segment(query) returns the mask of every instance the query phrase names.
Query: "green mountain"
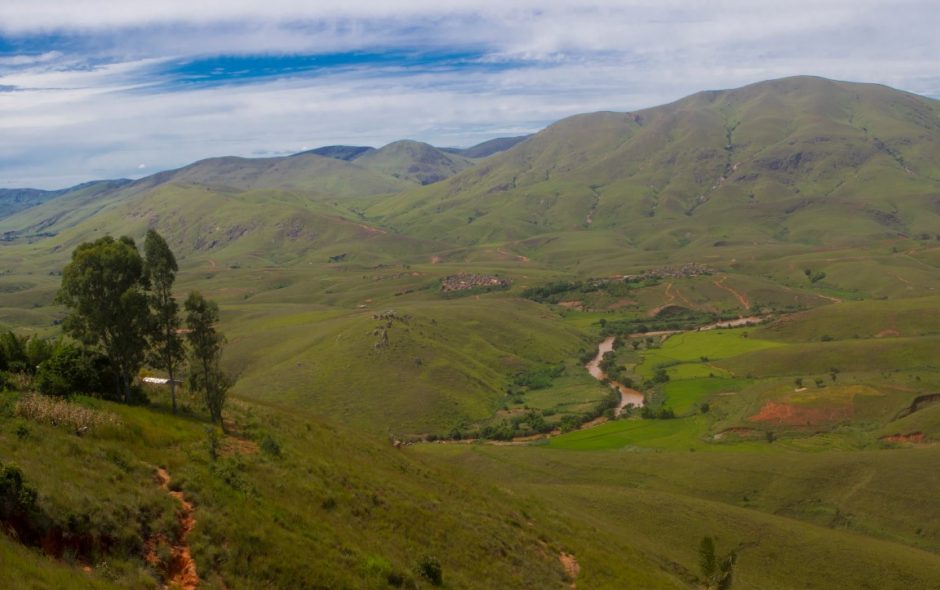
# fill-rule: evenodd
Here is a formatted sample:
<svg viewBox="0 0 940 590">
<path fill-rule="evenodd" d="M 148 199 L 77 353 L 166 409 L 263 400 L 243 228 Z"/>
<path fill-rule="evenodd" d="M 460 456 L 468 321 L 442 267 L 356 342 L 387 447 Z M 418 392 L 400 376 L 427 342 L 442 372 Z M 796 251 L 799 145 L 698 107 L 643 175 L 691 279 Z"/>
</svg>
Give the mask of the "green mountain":
<svg viewBox="0 0 940 590">
<path fill-rule="evenodd" d="M 302 152 L 295 155 L 314 154 L 347 161 L 353 160 L 364 154 L 375 150 L 376 149 L 368 146 L 355 146 L 336 145 L 332 146 L 325 146 Z"/>
<path fill-rule="evenodd" d="M 630 243 L 646 249 L 707 248 L 720 241 L 824 243 L 934 232 L 938 222 L 935 199 L 940 187 L 940 102 L 881 86 L 799 77 L 760 83 L 734 90 L 701 92 L 671 104 L 632 113 L 595 113 L 562 120 L 514 148 L 439 184 L 376 203 L 367 214 L 408 234 L 448 239 L 464 244 L 521 239 L 552 232 L 613 230 L 629 237 Z"/>
<path fill-rule="evenodd" d="M 473 161 L 460 155 L 448 153 L 425 143 L 407 140 L 402 140 L 387 145 L 373 152 L 366 153 L 356 159 L 356 163 L 370 170 L 378 171 L 394 177 L 412 181 L 424 185 L 436 183 L 474 165 Z"/>
<path fill-rule="evenodd" d="M 511 137 L 497 138 L 466 148 L 443 148 L 444 151 L 461 155 L 468 158 L 485 158 L 497 153 L 505 151 L 527 139 L 530 135 Z"/>
<path fill-rule="evenodd" d="M 103 194 L 117 190 L 133 182 L 125 179 L 117 180 L 92 181 L 64 189 L 50 191 L 35 189 L 0 189 L 0 219 L 8 217 L 27 209 L 37 206 L 54 199 L 66 196 L 72 196 L 82 199 L 95 198 Z"/>
<path fill-rule="evenodd" d="M 157 174 L 136 182 L 136 190 L 145 190 L 169 183 L 184 185 L 198 185 L 237 190 L 264 189 L 284 189 L 303 190 L 310 198 L 324 197 L 360 196 L 367 194 L 382 194 L 399 191 L 408 186 L 407 182 L 401 181 L 388 175 L 371 171 L 339 159 L 311 154 L 303 154 L 286 157 L 270 158 L 244 158 L 228 157 L 203 160 L 182 168 Z"/>
</svg>

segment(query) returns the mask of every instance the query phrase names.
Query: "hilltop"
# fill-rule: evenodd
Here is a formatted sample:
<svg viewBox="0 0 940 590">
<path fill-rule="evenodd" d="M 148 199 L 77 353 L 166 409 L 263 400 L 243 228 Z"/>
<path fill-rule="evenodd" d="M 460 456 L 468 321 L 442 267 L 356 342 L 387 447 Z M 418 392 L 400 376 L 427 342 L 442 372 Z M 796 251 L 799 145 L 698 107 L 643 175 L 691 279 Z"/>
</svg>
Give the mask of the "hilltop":
<svg viewBox="0 0 940 590">
<path fill-rule="evenodd" d="M 839 82 L 809 77 L 798 77 L 759 83 L 733 90 L 702 92 L 664 106 L 628 113 L 593 113 L 564 119 L 506 152 L 434 186 L 377 202 L 366 210 L 370 217 L 412 235 L 446 238 L 463 244 L 522 239 L 558 231 L 616 231 L 638 247 L 653 250 L 714 247 L 716 242 L 800 243 L 814 244 L 876 239 L 900 235 L 933 235 L 938 220 L 934 199 L 940 187 L 940 102 L 877 85 Z"/>
</svg>

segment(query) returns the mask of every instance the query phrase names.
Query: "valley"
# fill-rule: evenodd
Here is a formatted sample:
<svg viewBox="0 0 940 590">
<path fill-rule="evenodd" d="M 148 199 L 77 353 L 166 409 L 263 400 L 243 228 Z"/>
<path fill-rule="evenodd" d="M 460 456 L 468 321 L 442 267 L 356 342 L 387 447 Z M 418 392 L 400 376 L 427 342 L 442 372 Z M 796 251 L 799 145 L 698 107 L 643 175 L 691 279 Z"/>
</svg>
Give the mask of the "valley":
<svg viewBox="0 0 940 590">
<path fill-rule="evenodd" d="M 213 429 L 199 400 L 183 389 L 180 414 L 172 414 L 166 388 L 146 385 L 147 404 L 127 405 L 93 396 L 73 395 L 69 403 L 101 418 L 80 435 L 58 420 L 34 419 L 20 409 L 30 386 L 11 377 L 0 397 L 0 465 L 15 464 L 37 495 L 42 517 L 74 543 L 53 547 L 0 534 L 0 563 L 8 576 L 45 588 L 166 587 L 187 576 L 169 565 L 185 552 L 201 588 L 427 588 L 441 570 L 444 588 L 700 588 L 698 543 L 714 536 L 720 553 L 736 550 L 735 588 L 932 588 L 940 585 L 940 396 L 940 102 L 881 86 L 797 77 L 693 95 L 674 103 L 633 113 L 592 113 L 563 120 L 538 133 L 456 151 L 405 140 L 381 147 L 333 146 L 277 158 L 215 158 L 133 181 L 92 183 L 4 208 L 0 220 L 0 325 L 22 336 L 59 337 L 66 310 L 55 298 L 74 247 L 109 234 L 142 240 L 148 229 L 158 229 L 179 259 L 177 299 L 196 289 L 220 304 L 225 368 L 236 377 L 222 432 Z"/>
</svg>

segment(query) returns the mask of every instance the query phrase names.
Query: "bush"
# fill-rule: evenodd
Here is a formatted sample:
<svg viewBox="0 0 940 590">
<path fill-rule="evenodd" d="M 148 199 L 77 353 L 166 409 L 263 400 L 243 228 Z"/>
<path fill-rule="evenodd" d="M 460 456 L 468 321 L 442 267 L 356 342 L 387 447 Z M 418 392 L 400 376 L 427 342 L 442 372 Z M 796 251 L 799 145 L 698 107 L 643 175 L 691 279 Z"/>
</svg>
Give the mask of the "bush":
<svg viewBox="0 0 940 590">
<path fill-rule="evenodd" d="M 418 574 L 428 580 L 433 586 L 441 586 L 443 583 L 443 576 L 441 564 L 436 558 L 429 556 L 423 556 L 418 562 L 416 568 Z"/>
<path fill-rule="evenodd" d="M 49 357 L 40 364 L 36 374 L 35 383 L 39 391 L 48 395 L 63 397 L 76 393 L 102 393 L 113 388 L 114 380 L 105 358 L 95 353 L 86 353 L 74 346 L 66 344 L 58 347 Z"/>
<path fill-rule="evenodd" d="M 265 434 L 260 443 L 260 448 L 265 454 L 276 458 L 281 456 L 282 452 L 279 443 L 270 436 L 270 435 Z"/>
<path fill-rule="evenodd" d="M 5 466 L 0 462 L 0 522 L 14 531 L 19 539 L 26 544 L 36 544 L 41 537 L 43 526 L 44 517 L 37 504 L 37 491 L 26 484 L 20 469 L 14 466 Z"/>
<path fill-rule="evenodd" d="M 668 382 L 670 379 L 667 373 L 665 368 L 658 368 L 655 372 L 652 381 L 655 383 L 660 384 Z"/>
</svg>

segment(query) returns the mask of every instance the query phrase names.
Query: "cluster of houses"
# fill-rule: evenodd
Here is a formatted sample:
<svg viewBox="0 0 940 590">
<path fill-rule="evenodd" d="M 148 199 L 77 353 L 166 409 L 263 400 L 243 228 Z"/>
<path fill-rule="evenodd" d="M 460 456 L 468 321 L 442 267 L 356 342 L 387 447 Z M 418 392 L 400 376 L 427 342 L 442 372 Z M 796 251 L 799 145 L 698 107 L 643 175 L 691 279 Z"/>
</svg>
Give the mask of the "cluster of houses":
<svg viewBox="0 0 940 590">
<path fill-rule="evenodd" d="M 634 282 L 652 279 L 671 279 L 688 278 L 705 275 L 711 275 L 714 271 L 707 266 L 696 263 L 688 263 L 678 266 L 668 266 L 647 270 L 637 274 L 622 276 L 623 280 L 629 282 Z"/>
<path fill-rule="evenodd" d="M 441 278 L 441 291 L 445 293 L 462 291 L 474 289 L 497 289 L 508 288 L 511 283 L 508 279 L 493 275 L 469 274 L 460 273 Z"/>
</svg>

